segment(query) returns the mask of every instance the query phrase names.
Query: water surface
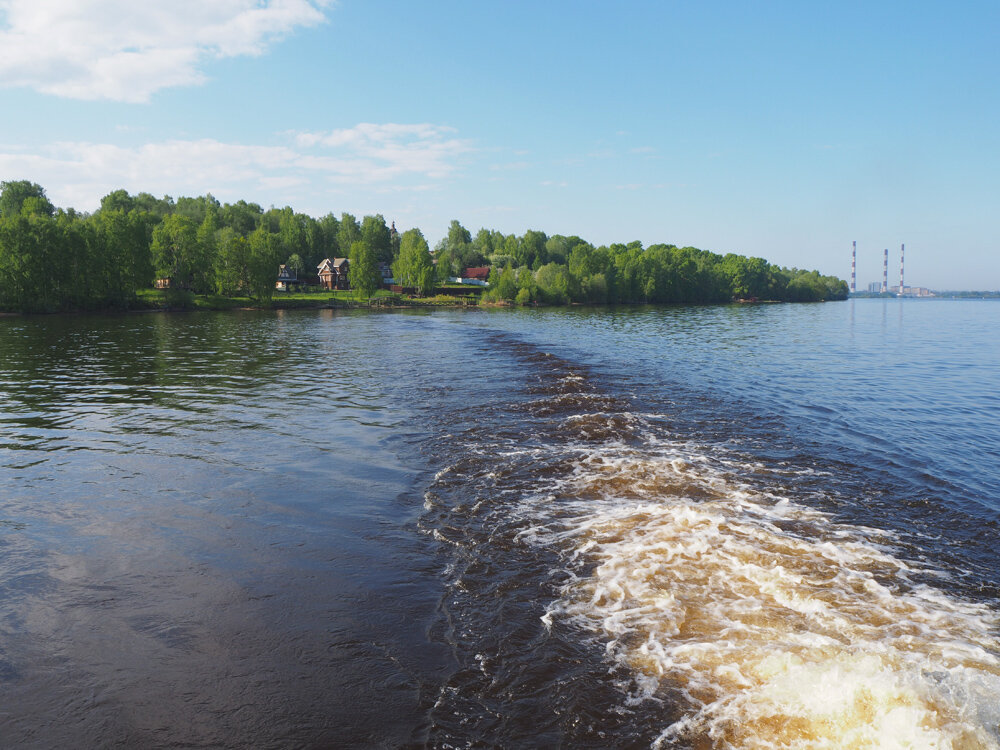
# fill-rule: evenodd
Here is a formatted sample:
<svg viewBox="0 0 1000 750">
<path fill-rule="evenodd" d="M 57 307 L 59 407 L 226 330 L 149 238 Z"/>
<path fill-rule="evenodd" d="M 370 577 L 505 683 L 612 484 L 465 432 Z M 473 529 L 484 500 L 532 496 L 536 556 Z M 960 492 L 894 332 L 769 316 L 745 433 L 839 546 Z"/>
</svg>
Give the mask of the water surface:
<svg viewBox="0 0 1000 750">
<path fill-rule="evenodd" d="M 1000 514 L 1000 344 L 1000 304 L 977 301 L 860 300 L 834 304 L 386 313 L 311 311 L 0 319 L 0 678 L 4 686 L 0 741 L 4 746 L 315 747 L 353 746 L 794 747 L 998 747 L 999 687 L 997 525 Z"/>
</svg>

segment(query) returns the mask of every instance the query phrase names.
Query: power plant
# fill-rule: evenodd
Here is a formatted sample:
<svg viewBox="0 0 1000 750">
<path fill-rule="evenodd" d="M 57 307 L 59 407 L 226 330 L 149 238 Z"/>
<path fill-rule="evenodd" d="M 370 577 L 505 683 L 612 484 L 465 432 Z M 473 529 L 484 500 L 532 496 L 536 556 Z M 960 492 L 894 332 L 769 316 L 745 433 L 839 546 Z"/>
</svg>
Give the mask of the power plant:
<svg viewBox="0 0 1000 750">
<path fill-rule="evenodd" d="M 887 247 L 883 252 L 883 273 L 881 283 L 875 282 L 868 284 L 867 294 L 876 295 L 892 294 L 898 297 L 930 297 L 935 296 L 931 290 L 920 287 L 905 287 L 905 243 L 900 244 L 899 286 L 889 287 L 888 280 L 889 252 Z M 855 295 L 857 291 L 856 277 L 857 273 L 857 241 L 852 241 L 852 250 L 850 294 Z"/>
</svg>

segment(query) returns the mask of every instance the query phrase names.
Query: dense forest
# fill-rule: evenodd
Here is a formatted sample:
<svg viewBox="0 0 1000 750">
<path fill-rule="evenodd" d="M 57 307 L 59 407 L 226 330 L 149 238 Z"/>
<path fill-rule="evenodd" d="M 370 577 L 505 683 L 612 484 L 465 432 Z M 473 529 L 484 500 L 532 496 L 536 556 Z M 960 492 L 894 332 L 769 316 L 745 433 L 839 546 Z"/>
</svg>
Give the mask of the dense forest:
<svg viewBox="0 0 1000 750">
<path fill-rule="evenodd" d="M 390 263 L 396 282 L 431 295 L 435 286 L 473 266 L 493 267 L 484 301 L 524 303 L 707 303 L 746 299 L 811 301 L 847 298 L 846 282 L 811 271 L 779 268 L 762 259 L 659 244 L 643 248 L 639 242 L 596 247 L 582 239 L 530 230 L 519 236 L 481 228 L 475 235 L 453 220 L 446 235 L 432 252 L 418 228 L 397 235 L 379 214 L 358 219 L 347 212 L 316 219 L 286 207 L 265 209 L 251 202 L 221 203 L 212 196 L 169 198 L 117 190 L 104 197 L 92 215 L 54 207 L 41 186 L 27 181 L 0 182 L 0 310 L 31 312 L 128 308 L 136 304 L 138 291 L 152 287 L 156 279 L 169 278 L 173 289 L 205 294 L 248 297 L 264 303 L 273 297 L 278 265 L 283 263 L 307 275 L 326 257 L 350 257 L 350 283 L 360 294 L 371 295 L 380 283 L 379 263 Z"/>
</svg>

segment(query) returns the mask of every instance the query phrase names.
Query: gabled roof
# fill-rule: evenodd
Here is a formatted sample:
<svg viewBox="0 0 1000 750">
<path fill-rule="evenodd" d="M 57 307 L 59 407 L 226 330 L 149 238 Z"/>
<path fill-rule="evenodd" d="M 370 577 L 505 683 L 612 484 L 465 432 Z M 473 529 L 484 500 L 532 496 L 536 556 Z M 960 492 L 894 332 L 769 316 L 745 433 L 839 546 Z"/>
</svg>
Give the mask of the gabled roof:
<svg viewBox="0 0 1000 750">
<path fill-rule="evenodd" d="M 463 278 L 479 279 L 487 282 L 490 272 L 490 267 L 486 266 L 487 267 L 471 267 L 464 269 Z"/>
<path fill-rule="evenodd" d="M 349 262 L 347 258 L 326 258 L 317 266 L 317 274 L 330 273 L 343 273 L 343 268 L 344 264 Z"/>
</svg>

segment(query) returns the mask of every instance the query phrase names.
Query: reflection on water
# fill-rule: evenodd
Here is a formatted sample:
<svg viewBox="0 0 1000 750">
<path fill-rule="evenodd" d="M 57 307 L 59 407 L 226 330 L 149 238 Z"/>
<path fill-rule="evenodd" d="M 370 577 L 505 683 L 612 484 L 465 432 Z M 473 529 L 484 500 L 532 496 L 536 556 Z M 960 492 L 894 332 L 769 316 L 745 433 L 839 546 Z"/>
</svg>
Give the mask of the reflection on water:
<svg viewBox="0 0 1000 750">
<path fill-rule="evenodd" d="M 0 319 L 0 678 L 5 692 L 2 746 L 430 746 L 991 748 L 999 745 L 1000 593 L 995 551 L 1000 520 L 998 306 L 877 300 L 828 305 L 538 310 L 378 314 L 315 312 Z"/>
<path fill-rule="evenodd" d="M 435 573 L 421 539 L 405 531 L 414 511 L 406 497 L 420 467 L 399 443 L 414 432 L 391 377 L 397 369 L 387 348 L 371 346 L 375 336 L 403 348 L 414 345 L 420 331 L 401 315 L 393 325 L 328 311 L 307 316 L 259 314 L 33 318 L 0 320 L 0 460 L 3 476 L 0 578 L 4 584 L 0 662 L 6 706 L 0 736 L 2 746 L 277 746 L 406 741 L 419 721 L 421 685 L 443 656 L 422 634 L 435 602 Z"/>
</svg>

